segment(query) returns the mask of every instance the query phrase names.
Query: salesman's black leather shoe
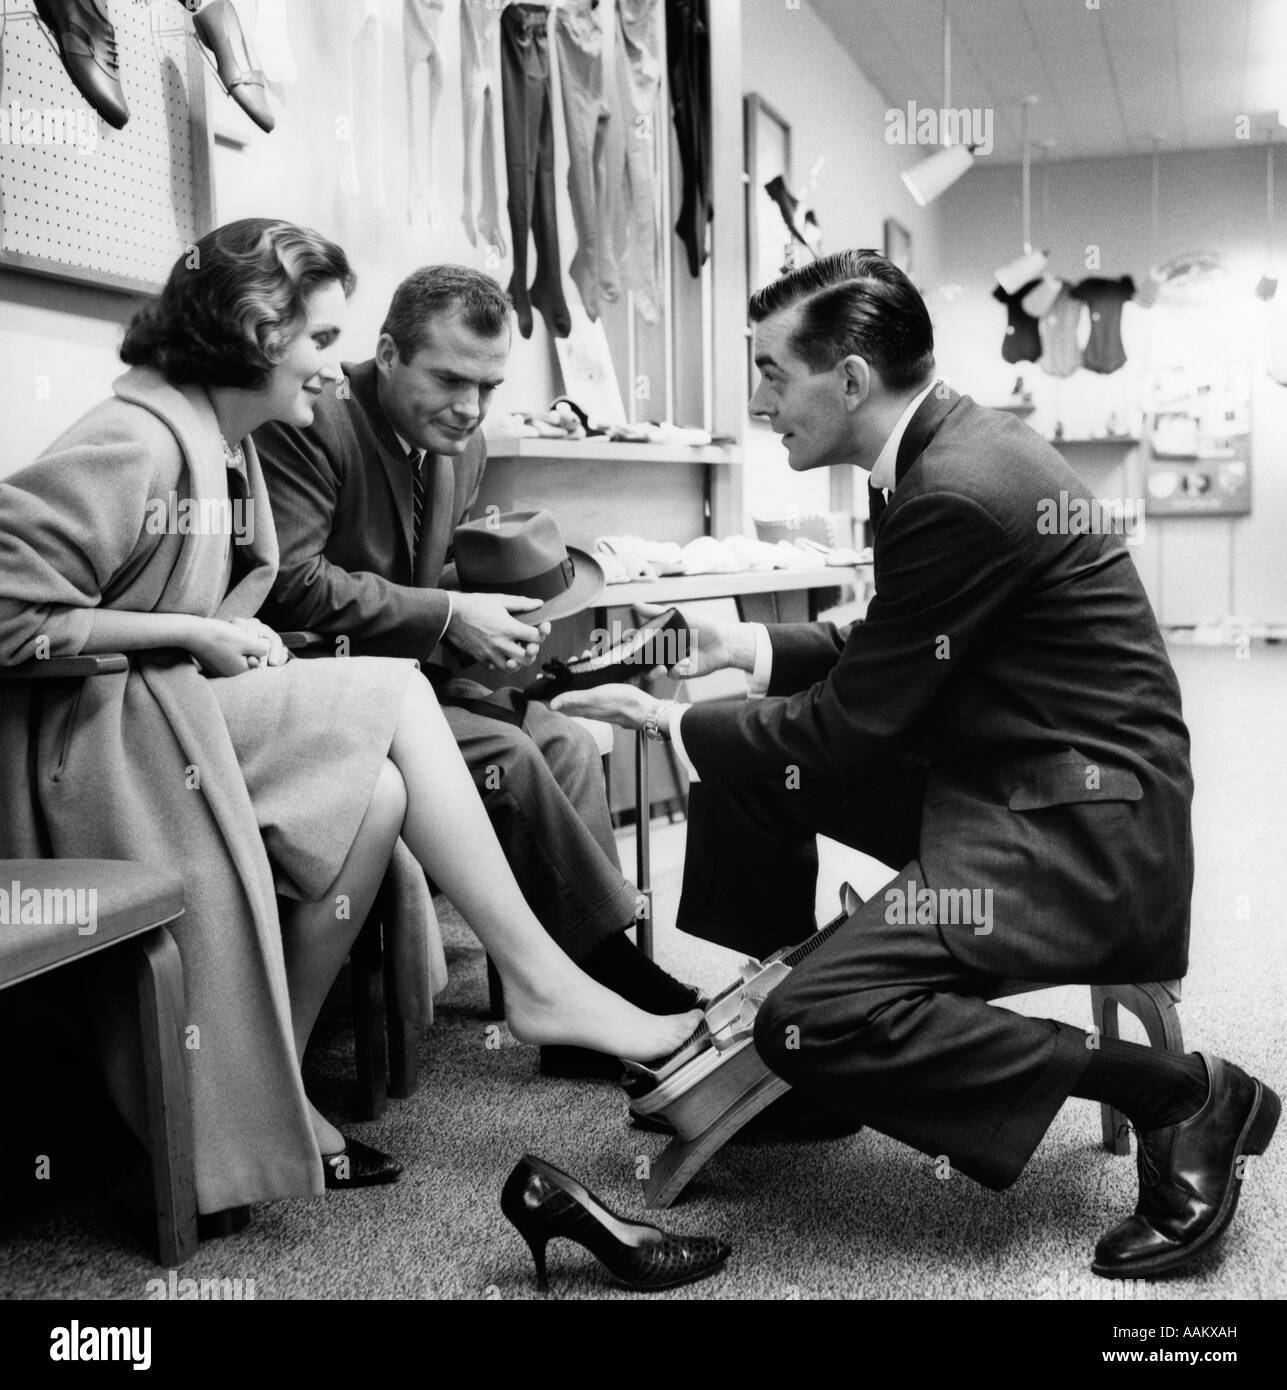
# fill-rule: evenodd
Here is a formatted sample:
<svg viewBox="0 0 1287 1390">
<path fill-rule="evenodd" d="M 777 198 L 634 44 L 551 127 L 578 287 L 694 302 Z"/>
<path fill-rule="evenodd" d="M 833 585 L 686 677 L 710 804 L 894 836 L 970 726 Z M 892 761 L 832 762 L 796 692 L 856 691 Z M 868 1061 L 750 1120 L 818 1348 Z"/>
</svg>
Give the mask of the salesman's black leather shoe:
<svg viewBox="0 0 1287 1390">
<path fill-rule="evenodd" d="M 1277 1126 L 1281 1105 L 1276 1093 L 1223 1059 L 1202 1055 L 1209 1075 L 1209 1095 L 1203 1107 L 1192 1118 L 1171 1126 L 1137 1133 L 1140 1190 L 1136 1211 L 1103 1236 L 1097 1244 L 1092 1271 L 1104 1277 L 1149 1277 L 1178 1271 L 1212 1247 L 1230 1223 L 1239 1198 L 1246 1156 L 1264 1153 Z"/>
<path fill-rule="evenodd" d="M 37 15 L 56 38 L 60 57 L 72 81 L 94 110 L 114 128 L 120 129 L 129 121 L 129 113 L 120 79 L 115 30 L 99 0 L 36 0 Z"/>
</svg>

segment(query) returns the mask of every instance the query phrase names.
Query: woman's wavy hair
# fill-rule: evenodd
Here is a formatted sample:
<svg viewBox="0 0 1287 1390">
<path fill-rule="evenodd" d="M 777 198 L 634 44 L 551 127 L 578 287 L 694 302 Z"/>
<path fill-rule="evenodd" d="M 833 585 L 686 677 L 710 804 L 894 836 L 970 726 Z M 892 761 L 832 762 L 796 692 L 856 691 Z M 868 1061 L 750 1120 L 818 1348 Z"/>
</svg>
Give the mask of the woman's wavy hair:
<svg viewBox="0 0 1287 1390">
<path fill-rule="evenodd" d="M 153 366 L 173 385 L 188 383 L 261 390 L 292 336 L 292 328 L 303 320 L 305 298 L 322 283 L 339 282 L 349 297 L 357 282 L 343 249 L 316 232 L 279 219 L 251 218 L 227 223 L 204 236 L 176 261 L 157 299 L 140 310 L 128 326 L 119 354 L 126 364 Z"/>
</svg>

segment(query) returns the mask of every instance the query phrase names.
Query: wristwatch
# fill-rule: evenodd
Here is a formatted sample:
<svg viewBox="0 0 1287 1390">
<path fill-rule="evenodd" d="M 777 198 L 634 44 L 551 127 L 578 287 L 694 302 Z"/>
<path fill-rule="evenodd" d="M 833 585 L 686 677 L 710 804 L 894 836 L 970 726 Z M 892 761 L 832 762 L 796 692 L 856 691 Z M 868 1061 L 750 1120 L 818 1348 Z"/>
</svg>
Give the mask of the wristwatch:
<svg viewBox="0 0 1287 1390">
<path fill-rule="evenodd" d="M 654 740 L 669 742 L 671 737 L 669 723 L 670 713 L 675 701 L 663 701 L 655 704 L 652 709 L 645 717 L 644 732 L 647 737 Z"/>
</svg>

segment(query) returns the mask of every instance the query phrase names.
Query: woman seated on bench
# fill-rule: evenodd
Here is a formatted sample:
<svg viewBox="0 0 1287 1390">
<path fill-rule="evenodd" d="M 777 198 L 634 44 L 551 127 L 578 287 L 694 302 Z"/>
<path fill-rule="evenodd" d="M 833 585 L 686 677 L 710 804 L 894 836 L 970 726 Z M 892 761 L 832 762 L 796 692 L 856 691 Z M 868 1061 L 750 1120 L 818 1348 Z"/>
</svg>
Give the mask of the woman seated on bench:
<svg viewBox="0 0 1287 1390">
<path fill-rule="evenodd" d="M 271 419 L 308 426 L 316 394 L 340 377 L 337 346 L 354 277 L 342 250 L 315 233 L 278 220 L 248 219 L 212 231 L 176 263 L 158 301 L 133 319 L 120 353 L 133 367 L 113 384 L 114 395 L 75 423 L 33 464 L 0 483 L 0 666 L 46 656 L 123 651 L 136 653 L 129 673 L 50 688 L 39 719 L 34 780 L 28 772 L 28 715 L 12 700 L 0 714 L 0 785 L 19 789 L 13 812 L 0 817 L 0 855 L 39 855 L 41 819 L 56 855 L 132 859 L 178 866 L 186 883 L 187 915 L 174 926 L 187 979 L 199 1209 L 205 1211 L 316 1191 L 340 1172 L 345 1137 L 305 1099 L 298 1064 L 326 994 L 368 912 L 398 835 L 470 922 L 502 975 L 509 1028 L 522 1042 L 575 1044 L 639 1060 L 676 1048 L 701 1015 L 648 1015 L 584 975 L 541 928 L 518 889 L 431 688 L 408 661 L 373 658 L 290 661 L 276 634 L 254 618 L 277 570 L 276 536 L 250 433 Z M 354 1146 L 350 1152 L 379 1169 L 385 1156 Z M 275 893 L 292 900 L 279 930 Z"/>
</svg>

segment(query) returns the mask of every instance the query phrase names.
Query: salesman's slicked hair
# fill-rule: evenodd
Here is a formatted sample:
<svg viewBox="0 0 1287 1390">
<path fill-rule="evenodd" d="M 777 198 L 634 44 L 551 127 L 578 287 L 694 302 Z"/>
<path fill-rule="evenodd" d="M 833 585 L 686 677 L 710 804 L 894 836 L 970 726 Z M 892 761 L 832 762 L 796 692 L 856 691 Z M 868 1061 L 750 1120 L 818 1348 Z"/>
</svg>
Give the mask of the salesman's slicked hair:
<svg viewBox="0 0 1287 1390">
<path fill-rule="evenodd" d="M 402 359 L 409 362 L 424 344 L 428 330 L 435 320 L 456 317 L 472 332 L 483 338 L 495 338 L 509 333 L 512 301 L 496 280 L 482 272 L 465 266 L 445 264 L 420 268 L 401 282 L 395 290 L 381 330 L 392 338 Z"/>
<path fill-rule="evenodd" d="M 934 369 L 933 330 L 924 301 L 907 276 L 887 258 L 868 248 L 835 253 L 793 270 L 750 296 L 749 317 L 756 324 L 786 309 L 799 305 L 800 315 L 788 346 L 814 372 L 828 371 L 849 355 L 862 356 L 879 374 L 887 389 L 899 391 L 926 385 Z"/>
</svg>

